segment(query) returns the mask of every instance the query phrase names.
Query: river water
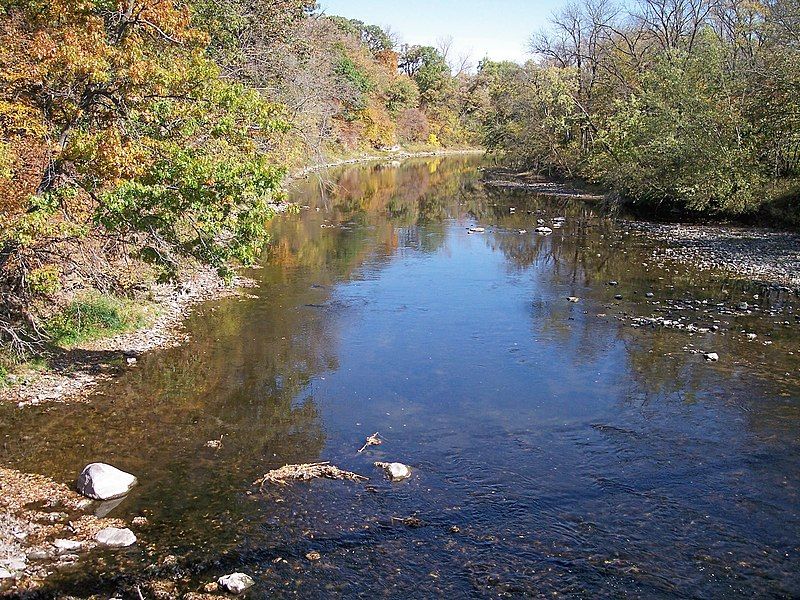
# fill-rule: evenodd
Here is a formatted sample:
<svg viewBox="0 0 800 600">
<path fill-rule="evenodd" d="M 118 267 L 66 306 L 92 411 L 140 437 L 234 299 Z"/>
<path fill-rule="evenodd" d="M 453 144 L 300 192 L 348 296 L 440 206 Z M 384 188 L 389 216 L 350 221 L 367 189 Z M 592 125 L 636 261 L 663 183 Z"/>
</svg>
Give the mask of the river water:
<svg viewBox="0 0 800 600">
<path fill-rule="evenodd" d="M 253 276 L 260 285 L 250 296 L 200 305 L 186 323 L 191 339 L 181 347 L 149 353 L 121 377 L 101 387 L 89 403 L 1 410 L 2 464 L 70 482 L 87 462 L 106 461 L 137 475 L 141 483 L 109 516 L 127 519 L 144 514 L 150 524 L 135 529 L 141 542 L 127 550 L 93 554 L 79 567 L 64 570 L 47 585 L 46 595 L 109 593 L 138 576 L 178 576 L 187 590 L 236 570 L 248 573 L 258 581 L 249 598 L 391 597 L 786 598 L 800 596 L 800 342 L 796 316 L 800 301 L 792 292 L 652 261 L 656 243 L 643 232 L 583 201 L 488 189 L 480 183 L 479 158 L 451 157 L 342 168 L 297 184 L 293 196 L 303 210 L 274 220 L 272 245 Z M 322 480 L 260 491 L 252 482 L 276 466 L 325 460 L 370 477 L 367 483 Z M 720 330 L 702 333 L 659 326 L 634 327 L 640 317 L 659 316 Z M 390 484 L 372 462 L 401 461 L 413 467 L 411 480 Z M 539 218 L 550 224 L 554 217 L 566 217 L 565 226 L 546 237 L 533 233 Z M 357 454 L 366 437 L 377 431 L 385 443 Z M 707 363 L 702 352 L 718 352 L 720 361 Z M 220 450 L 205 446 L 223 436 Z"/>
</svg>

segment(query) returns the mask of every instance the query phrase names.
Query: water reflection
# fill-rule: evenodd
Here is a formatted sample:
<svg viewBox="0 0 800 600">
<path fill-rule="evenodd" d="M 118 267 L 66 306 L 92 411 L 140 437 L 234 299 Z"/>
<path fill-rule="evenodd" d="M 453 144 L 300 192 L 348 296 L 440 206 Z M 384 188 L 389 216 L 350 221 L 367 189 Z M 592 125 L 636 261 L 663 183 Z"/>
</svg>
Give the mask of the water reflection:
<svg viewBox="0 0 800 600">
<path fill-rule="evenodd" d="M 123 555 L 121 569 L 134 575 L 169 551 L 183 556 L 195 585 L 231 570 L 246 570 L 259 580 L 253 596 L 481 597 L 554 595 L 600 597 L 792 596 L 800 592 L 797 533 L 800 526 L 798 336 L 790 323 L 797 298 L 737 281 L 652 262 L 653 243 L 644 235 L 589 203 L 483 188 L 475 158 L 460 157 L 346 168 L 298 183 L 293 193 L 303 211 L 275 221 L 255 297 L 201 306 L 186 326 L 192 336 L 185 346 L 145 356 L 134 370 L 104 387 L 89 405 L 0 413 L 4 464 L 69 480 L 89 460 L 106 460 L 139 475 L 143 483 L 112 515 L 146 514 L 153 525 L 140 533 L 146 543 Z M 368 486 L 322 481 L 260 495 L 249 485 L 259 474 L 284 463 L 328 460 L 373 477 Z M 107 565 L 65 574 L 53 590 L 115 590 Z M 402 460 L 414 466 L 416 476 L 401 486 L 386 483 L 371 466 L 373 460 Z M 631 326 L 639 316 L 662 316 L 719 327 L 717 333 Z M 532 233 L 539 219 L 548 223 L 565 216 L 565 226 L 546 238 Z M 354 451 L 376 430 L 387 443 L 360 456 Z M 757 311 L 741 315 L 729 308 L 758 293 Z M 718 364 L 705 363 L 699 350 L 714 350 L 723 358 Z M 216 452 L 204 443 L 222 436 L 223 448 Z M 409 527 L 396 517 L 418 518 L 420 527 Z M 486 227 L 486 234 L 467 233 L 475 223 Z M 312 550 L 323 555 L 318 563 L 304 558 Z M 756 343 L 741 332 L 757 332 Z"/>
</svg>

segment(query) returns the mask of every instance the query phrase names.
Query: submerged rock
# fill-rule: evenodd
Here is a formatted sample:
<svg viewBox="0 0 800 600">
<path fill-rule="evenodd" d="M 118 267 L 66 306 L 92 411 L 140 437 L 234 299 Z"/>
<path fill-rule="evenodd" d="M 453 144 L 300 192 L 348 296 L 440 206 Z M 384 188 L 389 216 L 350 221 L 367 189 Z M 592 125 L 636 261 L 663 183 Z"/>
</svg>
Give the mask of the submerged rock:
<svg viewBox="0 0 800 600">
<path fill-rule="evenodd" d="M 240 594 L 255 584 L 255 581 L 249 576 L 243 573 L 234 573 L 219 578 L 217 583 L 227 591 L 233 594 Z"/>
<path fill-rule="evenodd" d="M 130 546 L 136 543 L 137 539 L 134 533 L 129 528 L 121 528 L 109 527 L 99 531 L 95 536 L 95 540 L 100 544 L 110 547 L 125 547 Z"/>
<path fill-rule="evenodd" d="M 84 468 L 77 480 L 77 491 L 83 495 L 96 500 L 109 500 L 119 498 L 127 494 L 137 482 L 137 477 L 104 463 L 91 463 Z"/>
<path fill-rule="evenodd" d="M 384 470 L 392 481 L 398 481 L 409 478 L 411 475 L 411 468 L 404 464 L 396 462 L 393 463 L 377 462 L 374 465 Z"/>
</svg>

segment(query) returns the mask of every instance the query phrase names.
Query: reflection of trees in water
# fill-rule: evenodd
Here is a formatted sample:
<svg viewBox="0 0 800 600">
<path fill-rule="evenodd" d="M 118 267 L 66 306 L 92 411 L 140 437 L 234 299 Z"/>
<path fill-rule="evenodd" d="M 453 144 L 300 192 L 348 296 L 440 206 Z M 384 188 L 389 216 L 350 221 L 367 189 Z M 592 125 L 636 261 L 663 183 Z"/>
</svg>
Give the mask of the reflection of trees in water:
<svg viewBox="0 0 800 600">
<path fill-rule="evenodd" d="M 585 201 L 534 196 L 523 193 L 493 190 L 490 195 L 496 227 L 487 234 L 487 242 L 493 250 L 501 252 L 514 272 L 532 272 L 546 295 L 561 289 L 564 297 L 545 307 L 552 299 L 532 298 L 532 325 L 536 333 L 545 333 L 561 340 L 565 348 L 578 349 L 572 356 L 576 362 L 596 361 L 618 340 L 622 340 L 628 361 L 629 387 L 635 402 L 655 401 L 669 397 L 689 402 L 709 392 L 709 366 L 697 355 L 687 351 L 686 346 L 716 351 L 741 365 L 747 363 L 763 376 L 758 380 L 764 394 L 776 396 L 791 386 L 779 381 L 775 374 L 796 370 L 785 352 L 768 351 L 763 345 L 743 343 L 737 333 L 746 326 L 731 318 L 731 335 L 690 336 L 685 332 L 661 328 L 633 329 L 624 320 L 620 327 L 602 327 L 596 314 L 583 315 L 588 300 L 595 302 L 596 312 L 609 312 L 611 320 L 618 313 L 649 316 L 654 314 L 674 318 L 689 315 L 688 321 L 707 326 L 720 319 L 716 304 L 760 293 L 764 309 L 782 301 L 774 290 L 754 289 L 752 284 L 690 267 L 671 269 L 652 264 L 653 244 L 645 238 L 629 235 L 624 221 L 612 219 Z M 674 310 L 665 302 L 659 305 L 647 303 L 643 294 L 653 287 L 661 299 L 711 300 L 699 311 Z M 723 370 L 727 388 L 744 390 L 755 375 L 753 370 L 716 365 L 714 369 Z M 532 232 L 539 217 L 549 225 L 556 216 L 566 216 L 566 225 L 549 236 L 539 236 Z M 564 301 L 568 295 L 587 296 L 581 304 L 571 306 Z M 624 302 L 615 308 L 610 304 L 615 293 L 623 294 Z M 613 279 L 619 280 L 619 286 L 612 288 L 606 284 Z M 528 229 L 528 234 L 518 234 L 519 229 Z M 515 213 L 509 213 L 509 206 L 517 207 Z M 755 318 L 755 327 L 764 318 Z"/>
</svg>

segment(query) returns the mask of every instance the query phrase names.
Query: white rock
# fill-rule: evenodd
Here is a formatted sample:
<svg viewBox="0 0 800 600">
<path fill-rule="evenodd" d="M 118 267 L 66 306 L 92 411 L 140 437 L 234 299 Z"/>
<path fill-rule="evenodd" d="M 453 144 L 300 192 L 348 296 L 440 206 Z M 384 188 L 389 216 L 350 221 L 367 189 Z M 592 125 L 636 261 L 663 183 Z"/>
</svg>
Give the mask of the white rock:
<svg viewBox="0 0 800 600">
<path fill-rule="evenodd" d="M 229 592 L 235 594 L 239 594 L 243 592 L 254 585 L 255 581 L 248 575 L 241 573 L 235 573 L 218 578 L 218 584 Z"/>
<path fill-rule="evenodd" d="M 3 568 L 0 568 L 0 580 L 5 579 L 9 579 L 14 577 L 14 574 L 7 570 Z"/>
<path fill-rule="evenodd" d="M 137 477 L 106 464 L 102 463 L 93 463 L 86 466 L 78 477 L 77 484 L 77 491 L 85 496 L 97 500 L 109 500 L 125 496 L 137 482 Z"/>
<path fill-rule="evenodd" d="M 720 356 L 716 353 L 706 353 L 705 352 L 704 357 L 707 361 L 714 362 L 718 361 Z"/>
<path fill-rule="evenodd" d="M 569 297 L 568 300 L 571 303 L 578 303 L 580 300 L 580 298 L 576 297 Z"/>
<path fill-rule="evenodd" d="M 125 547 L 133 545 L 137 540 L 135 535 L 129 528 L 122 528 L 108 527 L 98 532 L 95 536 L 95 540 L 100 544 L 110 547 Z"/>
<path fill-rule="evenodd" d="M 397 481 L 409 478 L 411 475 L 411 468 L 404 464 L 395 462 L 393 463 L 374 463 L 378 466 L 384 469 L 392 481 Z"/>
<path fill-rule="evenodd" d="M 551 228 L 544 226 L 540 226 L 535 229 L 536 234 L 548 235 L 552 234 L 553 230 Z"/>
<path fill-rule="evenodd" d="M 485 232 L 485 228 L 483 227 L 472 227 L 469 229 L 469 233 L 483 233 Z"/>
<path fill-rule="evenodd" d="M 53 546 L 61 553 L 65 553 L 74 551 L 78 550 L 83 546 L 82 542 L 76 540 L 62 539 L 57 539 L 53 542 Z"/>
<path fill-rule="evenodd" d="M 0 562 L 1 567 L 7 569 L 12 572 L 19 572 L 24 570 L 27 566 L 27 557 L 23 555 L 24 556 L 13 556 Z"/>
</svg>

